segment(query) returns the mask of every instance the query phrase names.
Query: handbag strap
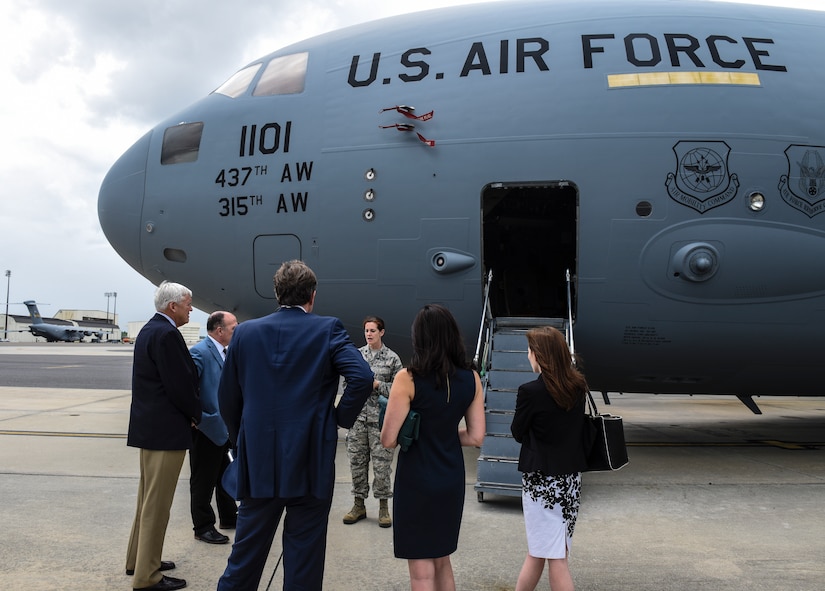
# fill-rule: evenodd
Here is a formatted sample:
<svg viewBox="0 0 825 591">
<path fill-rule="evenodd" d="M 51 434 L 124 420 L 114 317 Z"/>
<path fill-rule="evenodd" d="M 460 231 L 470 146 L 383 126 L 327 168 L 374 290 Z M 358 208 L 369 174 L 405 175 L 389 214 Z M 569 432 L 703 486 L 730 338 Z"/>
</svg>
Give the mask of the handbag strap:
<svg viewBox="0 0 825 591">
<path fill-rule="evenodd" d="M 597 416 L 599 413 L 591 393 L 589 386 L 586 391 L 587 397 L 586 407 L 585 411 L 587 415 L 593 416 Z"/>
</svg>

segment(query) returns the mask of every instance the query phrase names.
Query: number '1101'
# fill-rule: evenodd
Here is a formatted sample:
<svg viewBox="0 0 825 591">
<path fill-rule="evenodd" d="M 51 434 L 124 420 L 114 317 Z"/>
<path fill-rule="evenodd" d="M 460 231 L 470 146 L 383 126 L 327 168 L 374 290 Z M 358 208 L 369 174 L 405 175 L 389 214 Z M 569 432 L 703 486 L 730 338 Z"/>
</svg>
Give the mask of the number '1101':
<svg viewBox="0 0 825 591">
<path fill-rule="evenodd" d="M 289 152 L 292 121 L 287 121 L 284 125 L 274 122 L 266 123 L 259 129 L 257 125 L 244 125 L 241 130 L 239 152 L 239 157 L 254 156 L 258 152 L 262 154 L 273 154 L 283 147 L 283 153 Z"/>
</svg>

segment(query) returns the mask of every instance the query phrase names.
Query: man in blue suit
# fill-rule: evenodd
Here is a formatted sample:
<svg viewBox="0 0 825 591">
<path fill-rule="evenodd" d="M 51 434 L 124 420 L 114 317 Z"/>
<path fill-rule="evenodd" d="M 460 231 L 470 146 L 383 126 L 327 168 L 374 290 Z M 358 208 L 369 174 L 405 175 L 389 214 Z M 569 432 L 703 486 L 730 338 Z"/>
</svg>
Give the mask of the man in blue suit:
<svg viewBox="0 0 825 591">
<path fill-rule="evenodd" d="M 212 544 L 227 544 L 230 538 L 215 529 L 215 514 L 210 503 L 214 492 L 222 530 L 235 528 L 237 509 L 235 501 L 222 487 L 221 478 L 228 464 L 228 431 L 219 411 L 217 393 L 227 349 L 237 323 L 236 317 L 229 312 L 216 311 L 207 318 L 207 337 L 190 349 L 190 353 L 197 368 L 200 381 L 200 394 L 203 411 L 201 421 L 193 430 L 193 443 L 190 453 L 190 507 L 195 539 Z"/>
<path fill-rule="evenodd" d="M 236 496 L 240 501 L 235 539 L 225 572 L 218 583 L 218 591 L 257 589 L 280 518 L 286 509 L 283 537 L 284 590 L 316 591 L 322 589 L 328 517 L 332 499 L 338 426 L 351 428 L 373 387 L 373 373 L 337 318 L 312 315 L 317 283 L 314 271 L 298 260 L 283 263 L 274 276 L 275 293 L 281 307 L 272 315 L 240 324 L 236 329 L 224 368 L 219 391 L 220 410 L 236 448 L 236 457 L 225 475 L 226 485 L 234 476 Z M 336 408 L 334 403 L 341 374 L 346 380 L 346 387 Z"/>
</svg>

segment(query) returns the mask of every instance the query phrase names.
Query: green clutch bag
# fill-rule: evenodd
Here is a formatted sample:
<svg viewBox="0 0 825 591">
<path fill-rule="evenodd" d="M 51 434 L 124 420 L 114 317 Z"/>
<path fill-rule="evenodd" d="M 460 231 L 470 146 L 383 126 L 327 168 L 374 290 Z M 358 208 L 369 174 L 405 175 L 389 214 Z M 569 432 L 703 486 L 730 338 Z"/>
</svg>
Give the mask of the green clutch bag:
<svg viewBox="0 0 825 591">
<path fill-rule="evenodd" d="M 419 436 L 420 420 L 420 414 L 414 410 L 410 410 L 398 434 L 398 442 L 402 451 L 407 451 L 413 442 L 417 440 Z M 386 396 L 380 395 L 378 399 L 379 405 L 379 429 L 383 428 L 383 422 L 388 400 Z"/>
</svg>

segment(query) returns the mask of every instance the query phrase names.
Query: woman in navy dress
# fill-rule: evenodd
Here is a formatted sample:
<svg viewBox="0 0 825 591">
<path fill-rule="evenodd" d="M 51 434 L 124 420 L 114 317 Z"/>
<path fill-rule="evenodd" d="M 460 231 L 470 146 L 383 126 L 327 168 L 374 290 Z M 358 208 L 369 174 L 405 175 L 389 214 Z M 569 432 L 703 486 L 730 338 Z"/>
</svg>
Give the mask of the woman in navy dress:
<svg viewBox="0 0 825 591">
<path fill-rule="evenodd" d="M 573 591 L 574 587 L 568 564 L 568 556 L 579 507 L 581 491 L 581 471 L 586 469 L 585 441 L 587 437 L 584 407 L 587 387 L 584 377 L 576 368 L 563 335 L 553 327 L 542 327 L 527 331 L 528 357 L 532 368 L 540 377 L 519 387 L 511 430 L 515 439 L 522 444 L 517 468 L 523 473 L 522 500 L 528 547 L 528 552 L 515 587 L 516 591 L 534 591 L 547 561 L 551 591 Z"/>
<path fill-rule="evenodd" d="M 435 304 L 424 306 L 417 315 L 412 328 L 413 355 L 410 365 L 396 375 L 390 394 L 381 435 L 382 445 L 391 448 L 397 447 L 399 431 L 410 409 L 420 413 L 419 437 L 408 450 L 398 455 L 394 487 L 393 522 L 395 557 L 407 559 L 412 591 L 454 591 L 455 585 L 450 557 L 457 547 L 466 486 L 462 446 L 481 446 L 485 432 L 483 392 L 479 377 L 467 360 L 464 344 L 454 317 L 446 308 Z M 465 426 L 459 426 L 463 418 Z"/>
</svg>

